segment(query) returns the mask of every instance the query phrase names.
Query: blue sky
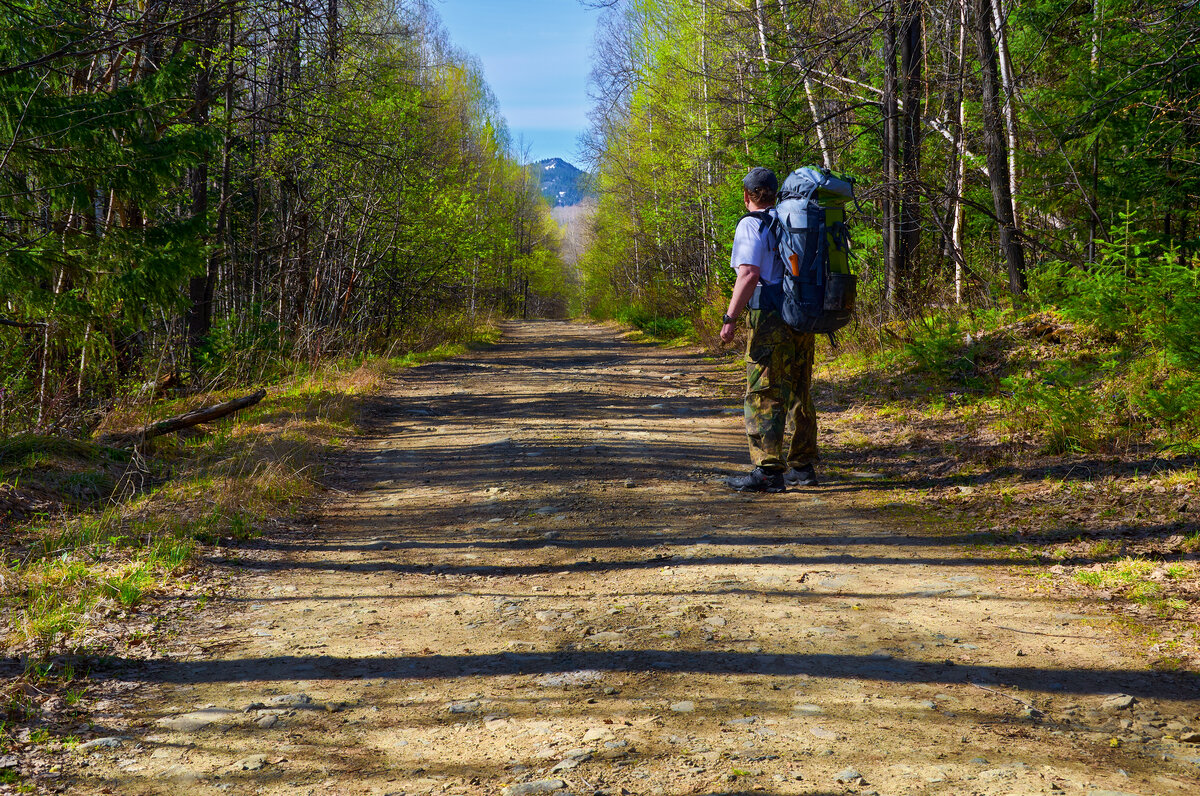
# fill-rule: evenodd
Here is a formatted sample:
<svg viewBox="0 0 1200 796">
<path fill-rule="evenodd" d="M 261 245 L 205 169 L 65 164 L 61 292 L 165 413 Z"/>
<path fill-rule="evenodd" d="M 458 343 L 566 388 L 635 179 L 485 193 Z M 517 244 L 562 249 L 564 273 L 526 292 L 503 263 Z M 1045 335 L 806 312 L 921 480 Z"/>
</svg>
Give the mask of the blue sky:
<svg viewBox="0 0 1200 796">
<path fill-rule="evenodd" d="M 530 160 L 560 157 L 579 166 L 577 138 L 586 129 L 588 105 L 586 94 L 596 12 L 581 6 L 577 0 L 434 0 L 431 4 L 441 18 L 454 44 L 480 58 L 488 82 L 498 100 L 519 151 L 528 147 Z"/>
</svg>

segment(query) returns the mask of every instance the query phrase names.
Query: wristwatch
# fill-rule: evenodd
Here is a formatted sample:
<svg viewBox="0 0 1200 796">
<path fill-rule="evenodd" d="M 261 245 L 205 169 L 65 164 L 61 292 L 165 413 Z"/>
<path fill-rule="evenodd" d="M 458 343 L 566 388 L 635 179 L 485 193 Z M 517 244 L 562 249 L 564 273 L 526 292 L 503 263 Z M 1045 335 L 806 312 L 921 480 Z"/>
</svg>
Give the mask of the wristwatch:
<svg viewBox="0 0 1200 796">
<path fill-rule="evenodd" d="M 732 324 L 736 323 L 736 318 L 732 317 L 727 314 L 723 314 L 722 319 L 722 324 Z"/>
</svg>

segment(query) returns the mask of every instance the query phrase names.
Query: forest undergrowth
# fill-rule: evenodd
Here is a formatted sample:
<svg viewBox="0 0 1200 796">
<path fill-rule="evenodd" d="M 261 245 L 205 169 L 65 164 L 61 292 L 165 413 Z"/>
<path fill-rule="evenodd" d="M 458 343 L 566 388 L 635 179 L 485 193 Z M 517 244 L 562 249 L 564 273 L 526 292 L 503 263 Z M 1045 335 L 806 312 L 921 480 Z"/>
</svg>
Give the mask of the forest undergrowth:
<svg viewBox="0 0 1200 796">
<path fill-rule="evenodd" d="M 815 376 L 827 465 L 832 476 L 868 482 L 868 500 L 911 526 L 972 539 L 975 548 L 1021 562 L 1032 590 L 1104 605 L 1157 668 L 1200 669 L 1200 501 L 1196 426 L 1179 418 L 1137 411 L 1166 382 L 1183 375 L 1156 371 L 1145 361 L 1155 353 L 1140 354 L 1097 336 L 1095 328 L 1067 321 L 1058 313 L 1044 311 L 1015 318 L 1011 313 L 927 319 L 907 327 L 890 327 L 866 348 L 859 339 L 834 356 L 826 349 Z"/>
</svg>

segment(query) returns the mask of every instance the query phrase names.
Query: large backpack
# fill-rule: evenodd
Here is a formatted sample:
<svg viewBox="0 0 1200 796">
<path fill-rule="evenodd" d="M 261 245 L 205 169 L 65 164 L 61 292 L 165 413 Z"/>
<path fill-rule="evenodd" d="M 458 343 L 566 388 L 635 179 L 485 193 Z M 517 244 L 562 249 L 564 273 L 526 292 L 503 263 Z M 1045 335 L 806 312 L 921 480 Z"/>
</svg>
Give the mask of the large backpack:
<svg viewBox="0 0 1200 796">
<path fill-rule="evenodd" d="M 850 239 L 845 220 L 845 203 L 853 198 L 853 178 L 837 178 L 828 170 L 807 167 L 794 170 L 783 182 L 775 209 L 778 223 L 774 225 L 778 252 L 784 264 L 783 293 L 781 310 L 783 321 L 800 332 L 831 333 L 845 326 L 853 316 L 856 294 L 856 280 L 849 267 Z"/>
</svg>

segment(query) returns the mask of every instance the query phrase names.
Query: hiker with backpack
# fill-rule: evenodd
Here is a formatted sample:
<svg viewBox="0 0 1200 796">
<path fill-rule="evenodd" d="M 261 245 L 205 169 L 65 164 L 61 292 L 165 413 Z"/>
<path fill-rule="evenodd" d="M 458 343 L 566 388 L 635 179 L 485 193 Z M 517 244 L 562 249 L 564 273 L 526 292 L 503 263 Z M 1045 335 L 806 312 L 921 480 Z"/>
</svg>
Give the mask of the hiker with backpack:
<svg viewBox="0 0 1200 796">
<path fill-rule="evenodd" d="M 852 183 L 813 168 L 797 169 L 785 182 L 776 208 L 778 181 L 772 170 L 756 166 L 743 179 L 745 214 L 736 226 L 730 264 L 738 274 L 719 335 L 724 342 L 732 342 L 736 321 L 746 309 L 749 331 L 747 346 L 747 390 L 743 407 L 753 469 L 748 475 L 727 479 L 726 484 L 739 491 L 784 492 L 787 486 L 818 486 L 814 465 L 818 459 L 815 408 L 811 396 L 815 332 L 832 333 L 851 319 L 856 285 L 848 267 L 849 240 L 844 221 L 844 202 L 853 196 Z"/>
<path fill-rule="evenodd" d="M 812 467 L 817 458 L 815 409 L 810 393 L 815 335 L 796 332 L 785 324 L 781 316 L 784 264 L 769 228 L 776 219 L 774 208 L 779 181 L 770 169 L 755 166 L 743 180 L 744 202 L 748 212 L 737 224 L 730 263 L 738 275 L 720 333 L 722 341 L 732 342 L 735 323 L 745 308 L 748 317 L 747 388 L 744 405 L 746 427 L 753 469 L 747 476 L 727 479 L 727 484 L 739 491 L 783 492 L 787 485 L 810 486 L 818 484 Z M 785 425 L 790 416 L 792 423 L 791 434 L 785 439 Z"/>
</svg>

